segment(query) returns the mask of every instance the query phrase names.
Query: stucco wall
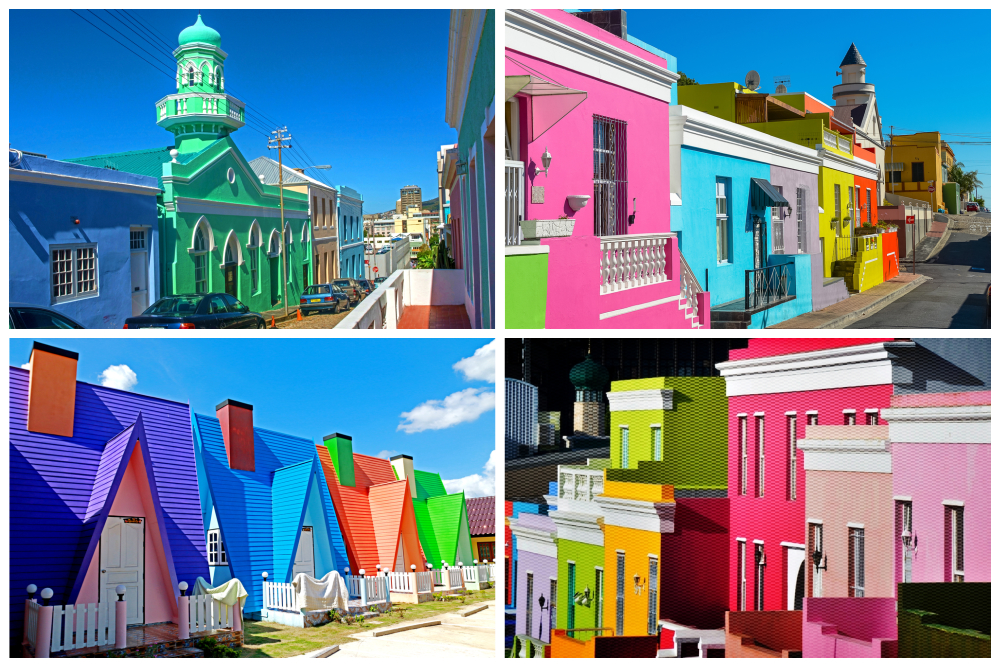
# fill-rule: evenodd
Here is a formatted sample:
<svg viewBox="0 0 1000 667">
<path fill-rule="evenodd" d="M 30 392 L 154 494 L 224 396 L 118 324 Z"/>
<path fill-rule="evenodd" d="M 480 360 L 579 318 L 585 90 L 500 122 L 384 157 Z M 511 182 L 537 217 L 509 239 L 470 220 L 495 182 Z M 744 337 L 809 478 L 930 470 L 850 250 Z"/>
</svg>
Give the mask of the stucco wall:
<svg viewBox="0 0 1000 667">
<path fill-rule="evenodd" d="M 849 191 L 854 185 L 854 176 L 825 166 L 821 166 L 819 177 L 819 206 L 824 210 L 819 215 L 819 231 L 823 256 L 823 269 L 825 277 L 831 277 L 833 265 L 835 258 L 835 239 L 838 226 L 843 237 L 850 236 L 851 221 L 845 223 L 841 220 L 848 215 Z M 840 208 L 839 215 L 835 208 L 834 185 L 840 185 Z M 832 220 L 835 216 L 841 218 L 839 222 L 833 224 Z"/>
<path fill-rule="evenodd" d="M 50 307 L 73 318 L 88 328 L 121 328 L 126 318 L 132 316 L 131 257 L 129 241 L 129 226 L 146 226 L 149 263 L 147 277 L 151 302 L 158 294 L 157 261 L 159 238 L 155 192 L 146 195 L 15 181 L 9 183 L 10 208 L 9 215 L 9 300 Z M 52 305 L 50 245 L 65 243 L 97 243 L 99 295 Z M 75 218 L 81 220 L 78 226 L 70 221 Z M 146 179 L 148 185 L 155 185 L 154 179 Z M 108 170 L 90 169 L 95 173 Z"/>
<path fill-rule="evenodd" d="M 544 596 L 548 605 L 550 594 L 550 579 L 556 576 L 556 559 L 529 552 L 520 552 L 517 576 L 517 587 L 516 634 L 529 634 L 545 642 L 549 642 L 550 624 L 550 614 L 548 609 L 541 610 L 538 604 L 538 597 Z M 530 599 L 527 594 L 527 574 L 532 571 L 533 581 L 533 590 Z M 530 630 L 526 628 L 527 604 L 532 605 L 532 621 Z M 559 608 L 560 598 L 557 602 L 557 612 Z M 539 636 L 539 625 L 542 631 Z"/>
<path fill-rule="evenodd" d="M 568 602 L 569 596 L 568 561 L 574 561 L 576 566 L 575 573 L 575 592 L 582 592 L 588 587 L 596 593 L 595 567 L 603 567 L 607 571 L 605 563 L 605 547 L 588 544 L 566 539 L 558 539 L 558 572 L 557 576 L 558 584 L 557 615 L 556 628 L 568 628 Z M 595 617 L 596 605 L 592 603 L 590 607 L 575 605 L 575 627 L 584 628 L 600 627 L 600 623 Z M 613 580 L 606 577 L 604 587 L 604 605 L 607 609 L 609 602 L 613 608 L 614 594 Z M 521 604 L 520 597 L 517 604 Z"/>
<path fill-rule="evenodd" d="M 505 325 L 509 328 L 545 328 L 548 275 L 548 254 L 541 254 L 517 254 L 505 256 Z"/>
<path fill-rule="evenodd" d="M 619 551 L 624 552 L 624 587 L 623 632 L 619 635 L 615 629 L 615 636 L 636 636 L 647 635 L 649 595 L 649 554 L 657 555 L 657 575 L 664 565 L 658 551 L 661 533 L 605 524 L 603 619 L 603 627 L 616 628 L 617 608 L 616 585 L 618 573 L 618 561 Z M 634 574 L 639 574 L 640 591 L 636 595 Z M 658 585 L 656 605 L 653 610 L 658 610 L 662 587 Z M 578 622 L 575 627 L 597 627 L 582 625 Z M 577 606 L 577 617 L 580 610 L 587 608 Z M 583 590 L 578 582 L 577 591 Z M 592 585 L 591 590 L 596 592 Z"/>
</svg>

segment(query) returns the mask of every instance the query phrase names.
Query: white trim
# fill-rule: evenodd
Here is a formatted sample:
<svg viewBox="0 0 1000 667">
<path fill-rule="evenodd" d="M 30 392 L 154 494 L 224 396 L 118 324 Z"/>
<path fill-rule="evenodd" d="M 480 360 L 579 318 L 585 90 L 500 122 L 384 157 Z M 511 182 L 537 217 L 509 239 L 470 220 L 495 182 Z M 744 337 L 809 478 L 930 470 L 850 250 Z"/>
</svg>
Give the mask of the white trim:
<svg viewBox="0 0 1000 667">
<path fill-rule="evenodd" d="M 896 501 L 908 502 L 912 502 L 912 496 L 911 496 L 895 495 L 897 496 L 893 496 L 893 500 Z"/>
<path fill-rule="evenodd" d="M 263 235 L 257 219 L 254 219 L 251 224 L 248 233 L 246 248 L 251 249 L 260 247 L 263 243 Z M 253 235 L 252 233 L 255 228 L 257 232 L 258 245 L 251 245 L 250 241 Z"/>
<path fill-rule="evenodd" d="M 550 250 L 550 247 L 546 245 L 522 245 L 518 246 L 505 246 L 504 251 L 505 256 L 527 255 L 540 254 L 549 254 Z"/>
<path fill-rule="evenodd" d="M 737 416 L 739 418 L 745 418 L 749 415 L 746 413 L 744 413 L 740 412 L 742 413 L 737 413 L 736 417 Z"/>
<path fill-rule="evenodd" d="M 865 525 L 862 523 L 850 522 L 846 522 L 846 526 L 850 528 L 864 529 Z"/>
<path fill-rule="evenodd" d="M 965 502 L 960 500 L 944 499 L 942 501 L 942 505 L 950 506 L 965 507 Z"/>
<path fill-rule="evenodd" d="M 174 197 L 173 202 L 177 213 L 196 213 L 210 215 L 227 215 L 258 218 L 280 218 L 280 209 L 262 206 L 231 203 L 224 203 L 184 197 Z M 307 219 L 309 216 L 307 211 L 298 211 L 285 208 L 284 215 L 285 219 Z"/>
<path fill-rule="evenodd" d="M 805 470 L 843 471 L 885 473 L 892 473 L 892 457 L 888 439 L 809 439 L 797 440 L 798 450 L 803 452 Z"/>
<path fill-rule="evenodd" d="M 718 363 L 716 367 L 726 379 L 727 396 L 781 393 L 787 391 L 788 386 L 794 386 L 797 392 L 826 389 L 892 384 L 892 364 L 886 342 L 870 344 Z"/>
<path fill-rule="evenodd" d="M 679 295 L 670 297 L 628 307 L 600 314 L 599 319 L 602 320 L 607 319 L 632 312 L 657 306 L 679 300 Z"/>
<path fill-rule="evenodd" d="M 864 410 L 864 413 L 869 414 L 876 413 L 880 412 L 878 408 L 869 408 Z"/>
<path fill-rule="evenodd" d="M 28 182 L 65 187 L 71 187 L 84 189 L 110 191 L 153 196 L 157 196 L 161 191 L 159 187 L 144 186 L 120 183 L 113 183 L 99 180 L 41 172 L 36 172 L 9 168 L 9 181 Z"/>
<path fill-rule="evenodd" d="M 856 414 L 856 409 L 844 409 L 841 411 L 845 414 Z"/>
<path fill-rule="evenodd" d="M 656 533 L 674 533 L 674 521 L 676 504 L 672 502 L 658 502 L 600 496 L 596 496 L 595 501 L 603 512 L 603 522 L 605 526 L 609 525 L 646 531 Z"/>
<path fill-rule="evenodd" d="M 214 232 L 208 219 L 203 215 L 198 220 L 195 224 L 192 230 L 191 243 L 188 249 L 189 254 L 211 253 L 217 249 L 214 238 Z M 198 229 L 204 224 L 207 231 L 206 238 L 207 246 L 205 251 L 195 250 L 194 245 Z"/>
<path fill-rule="evenodd" d="M 651 428 L 658 428 L 662 429 L 662 424 L 660 423 L 653 423 L 649 424 L 650 429 Z"/>
<path fill-rule="evenodd" d="M 807 524 L 822 525 L 823 525 L 823 520 L 819 519 L 809 518 L 806 519 Z"/>
<path fill-rule="evenodd" d="M 793 411 L 795 410 L 791 411 L 787 411 L 784 413 L 786 417 L 787 416 L 795 416 L 797 415 L 797 411 Z"/>
<path fill-rule="evenodd" d="M 281 255 L 281 234 L 277 228 L 272 228 L 271 232 L 269 235 L 267 244 L 265 247 L 265 253 L 270 258 L 275 258 Z M 278 252 L 271 252 L 272 241 L 276 235 L 279 241 L 278 245 L 279 249 Z"/>
<path fill-rule="evenodd" d="M 542 529 L 520 525 L 517 519 L 511 518 L 508 522 L 512 535 L 517 536 L 519 550 L 553 558 L 557 558 L 556 533 Z"/>
<path fill-rule="evenodd" d="M 446 72 L 446 121 L 453 128 L 460 131 L 462 124 L 471 77 L 476 60 L 483 27 L 487 13 L 486 9 L 476 9 L 464 10 L 452 9 L 449 28 L 449 43 Z"/>
<path fill-rule="evenodd" d="M 753 542 L 755 544 L 763 545 L 764 543 L 764 541 L 762 540 L 754 539 Z"/>
<path fill-rule="evenodd" d="M 764 411 L 757 411 L 752 415 L 755 417 L 762 417 L 766 416 Z"/>
<path fill-rule="evenodd" d="M 800 549 L 804 550 L 806 545 L 788 542 L 780 542 L 780 546 L 789 548 Z"/>
<path fill-rule="evenodd" d="M 822 161 L 822 166 L 838 171 L 852 175 L 873 180 L 878 180 L 878 170 L 877 165 L 853 158 L 845 156 L 837 152 L 825 149 L 821 144 L 817 144 L 817 153 Z"/>
<path fill-rule="evenodd" d="M 890 440 L 896 443 L 912 443 L 987 444 L 991 443 L 991 405 L 971 405 L 965 406 L 894 408 L 885 408 L 881 410 L 881 418 L 889 423 Z"/>
<path fill-rule="evenodd" d="M 613 42 L 599 39 L 532 10 L 524 9 L 507 9 L 505 15 L 504 46 L 599 80 L 669 103 L 673 84 L 679 80 L 679 75 L 660 65 L 615 46 Z"/>
<path fill-rule="evenodd" d="M 231 240 L 236 250 L 236 264 L 240 266 L 244 265 L 244 259 L 241 244 L 239 244 L 235 231 L 231 229 L 228 234 L 222 247 L 223 261 L 220 265 L 220 269 L 226 267 L 225 258 L 225 251 Z"/>
<path fill-rule="evenodd" d="M 610 412 L 644 410 L 651 410 L 664 411 L 673 409 L 673 403 L 672 399 L 673 389 L 646 389 L 644 390 L 618 391 L 607 392 Z"/>
<path fill-rule="evenodd" d="M 736 541 L 745 543 L 747 541 L 746 538 L 740 537 L 738 537 L 737 536 Z"/>
<path fill-rule="evenodd" d="M 583 514 L 561 510 L 554 510 L 549 515 L 557 525 L 557 535 L 559 539 L 566 539 L 602 547 L 604 546 L 604 535 L 598 523 L 600 516 Z"/>
<path fill-rule="evenodd" d="M 804 413 L 807 415 L 818 415 L 818 411 L 816 410 L 809 410 Z"/>
</svg>

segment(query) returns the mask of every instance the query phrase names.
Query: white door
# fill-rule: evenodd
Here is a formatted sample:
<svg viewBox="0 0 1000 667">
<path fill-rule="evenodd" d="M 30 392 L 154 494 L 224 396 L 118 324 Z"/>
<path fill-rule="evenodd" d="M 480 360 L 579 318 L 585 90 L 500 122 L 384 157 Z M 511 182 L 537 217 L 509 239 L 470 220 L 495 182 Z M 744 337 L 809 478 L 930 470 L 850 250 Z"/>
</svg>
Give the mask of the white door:
<svg viewBox="0 0 1000 667">
<path fill-rule="evenodd" d="M 308 526 L 304 526 L 301 533 L 292 572 L 292 578 L 299 573 L 304 573 L 311 577 L 315 577 L 313 541 L 313 534 L 312 527 Z"/>
<path fill-rule="evenodd" d="M 144 519 L 140 517 L 109 517 L 102 533 L 100 545 L 100 599 L 114 602 L 119 600 L 115 590 L 118 585 L 126 586 L 125 599 L 127 603 L 127 624 L 131 625 L 144 623 Z"/>
<path fill-rule="evenodd" d="M 786 609 L 791 610 L 796 610 L 796 594 L 800 570 L 804 573 L 805 549 L 786 547 L 787 563 L 787 571 L 786 576 L 788 596 Z M 804 587 L 802 593 L 804 596 Z"/>
<path fill-rule="evenodd" d="M 146 244 L 146 231 L 142 229 L 130 229 L 131 270 L 132 315 L 136 316 L 141 314 L 149 304 L 148 283 L 148 250 Z"/>
</svg>

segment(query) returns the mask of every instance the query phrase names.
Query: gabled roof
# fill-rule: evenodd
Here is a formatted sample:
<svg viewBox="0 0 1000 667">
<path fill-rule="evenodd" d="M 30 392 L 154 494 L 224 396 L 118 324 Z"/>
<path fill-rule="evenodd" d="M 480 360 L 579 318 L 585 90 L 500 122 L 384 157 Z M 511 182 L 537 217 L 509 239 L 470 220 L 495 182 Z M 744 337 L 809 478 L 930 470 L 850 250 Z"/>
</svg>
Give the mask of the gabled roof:
<svg viewBox="0 0 1000 667">
<path fill-rule="evenodd" d="M 162 165 L 171 161 L 170 151 L 174 146 L 165 147 L 91 156 L 63 159 L 64 162 L 79 164 L 155 177 L 160 188 L 163 189 L 162 178 Z M 177 159 L 178 164 L 187 164 L 223 139 L 218 139 L 199 151 L 192 153 L 178 154 Z"/>
<path fill-rule="evenodd" d="M 495 499 L 494 495 L 489 497 L 467 498 L 466 502 L 467 513 L 470 529 L 470 533 L 473 537 L 480 536 L 487 536 L 495 534 Z"/>
<path fill-rule="evenodd" d="M 320 469 L 315 464 L 315 451 L 310 440 L 254 427 L 254 471 L 233 470 L 229 466 L 219 420 L 214 417 L 195 414 L 192 420 L 199 463 L 209 487 L 209 501 L 214 504 L 233 576 L 242 582 L 248 593 L 245 610 L 252 612 L 262 609 L 263 590 L 261 572 L 268 571 L 272 582 L 286 579 L 297 546 L 306 506 L 310 475 L 318 474 Z M 325 485 L 320 483 L 321 501 L 326 517 L 334 565 L 339 571 L 346 563 L 347 557 L 333 505 Z"/>
<path fill-rule="evenodd" d="M 204 532 L 198 497 L 189 408 L 184 404 L 85 383 L 76 382 L 74 437 L 64 437 L 26 431 L 29 371 L 10 367 L 10 498 L 10 551 L 11 618 L 16 625 L 23 615 L 25 587 L 29 584 L 54 589 L 53 605 L 73 603 L 79 575 L 99 539 L 103 516 L 107 514 L 135 442 L 141 440 L 151 463 L 147 467 L 152 489 L 159 489 L 160 526 L 165 536 L 166 559 L 173 583 L 208 575 Z M 45 526 L 44 545 L 41 552 L 38 526 Z"/>
<path fill-rule="evenodd" d="M 467 521 L 464 492 L 444 495 L 414 501 L 414 509 L 422 546 L 427 559 L 436 568 L 440 568 L 443 561 L 455 566 L 456 554 L 458 552 L 462 521 Z"/>
<path fill-rule="evenodd" d="M 391 465 L 390 461 L 354 452 L 355 482 L 357 487 L 367 487 L 396 481 L 396 476 Z"/>
<path fill-rule="evenodd" d="M 416 483 L 417 498 L 423 500 L 431 497 L 445 495 L 447 492 L 439 474 L 414 470 L 414 479 Z"/>
<path fill-rule="evenodd" d="M 853 41 L 840 65 L 842 67 L 846 65 L 859 65 L 866 66 L 865 62 L 861 56 L 855 44 L 854 45 Z"/>
</svg>

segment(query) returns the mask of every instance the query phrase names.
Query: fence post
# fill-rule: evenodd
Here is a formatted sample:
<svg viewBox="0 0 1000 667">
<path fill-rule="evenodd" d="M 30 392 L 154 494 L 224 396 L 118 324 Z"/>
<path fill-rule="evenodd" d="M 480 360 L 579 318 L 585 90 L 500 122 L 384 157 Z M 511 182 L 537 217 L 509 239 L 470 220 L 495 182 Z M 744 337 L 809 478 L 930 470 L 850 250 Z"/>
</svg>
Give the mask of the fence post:
<svg viewBox="0 0 1000 667">
<path fill-rule="evenodd" d="M 416 596 L 418 592 L 418 585 L 416 571 L 416 565 L 411 563 L 411 570 L 408 574 L 410 583 L 411 591 Z"/>
<path fill-rule="evenodd" d="M 359 592 L 361 599 L 361 606 L 366 609 L 368 605 L 367 584 L 365 577 L 365 570 L 360 568 L 359 573 L 360 577 L 359 582 Z"/>
<path fill-rule="evenodd" d="M 35 658 L 49 658 L 52 634 L 52 629 L 53 607 L 49 606 L 49 600 L 54 594 L 51 588 L 46 588 L 41 591 L 42 605 L 38 610 L 37 624 L 36 629 L 36 643 Z"/>
<path fill-rule="evenodd" d="M 28 595 L 25 602 L 25 610 L 23 618 L 23 634 L 22 645 L 28 644 L 28 626 L 29 606 L 34 597 L 34 595 L 38 587 L 32 584 L 26 587 Z"/>
<path fill-rule="evenodd" d="M 385 602 L 391 606 L 390 582 L 390 578 L 389 574 L 390 572 L 389 568 L 385 568 L 383 572 L 382 582 L 384 587 L 385 598 Z"/>
<path fill-rule="evenodd" d="M 242 632 L 242 609 L 238 598 L 232 609 L 233 617 L 233 632 Z"/>
<path fill-rule="evenodd" d="M 123 585 L 118 585 L 115 590 L 119 600 L 115 601 L 116 628 L 115 648 L 126 648 L 127 644 L 127 602 L 123 599 L 127 588 Z"/>
<path fill-rule="evenodd" d="M 182 640 L 190 638 L 189 612 L 189 598 L 185 596 L 189 585 L 183 581 L 178 584 L 180 593 L 178 600 L 178 639 Z"/>
</svg>

